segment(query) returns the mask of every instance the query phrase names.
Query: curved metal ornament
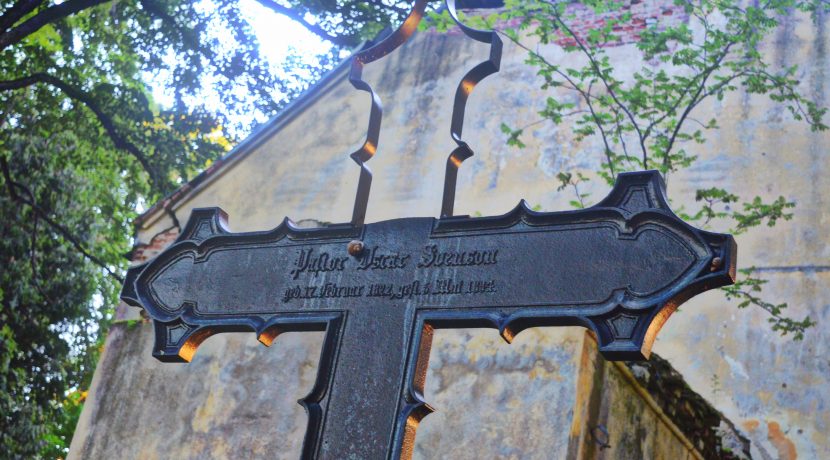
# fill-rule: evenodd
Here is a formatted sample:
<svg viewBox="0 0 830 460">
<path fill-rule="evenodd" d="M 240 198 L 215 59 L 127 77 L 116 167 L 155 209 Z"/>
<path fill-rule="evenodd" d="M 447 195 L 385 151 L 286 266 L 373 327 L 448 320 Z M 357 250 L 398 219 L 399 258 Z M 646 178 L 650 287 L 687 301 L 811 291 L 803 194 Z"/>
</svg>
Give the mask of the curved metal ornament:
<svg viewBox="0 0 830 460">
<path fill-rule="evenodd" d="M 467 99 L 476 85 L 488 76 L 499 71 L 502 53 L 503 44 L 496 31 L 485 31 L 473 29 L 463 24 L 458 18 L 454 0 L 447 0 L 446 4 L 452 18 L 465 35 L 477 41 L 490 44 L 489 58 L 473 68 L 463 77 L 456 90 L 451 125 L 451 136 L 457 146 L 447 159 L 441 213 L 441 217 L 449 217 L 453 215 L 458 170 L 463 161 L 473 156 L 474 152 L 462 138 L 463 125 Z"/>
<path fill-rule="evenodd" d="M 350 156 L 361 168 L 352 219 L 352 226 L 362 226 L 365 220 L 372 179 L 372 173 L 366 164 L 377 152 L 383 112 L 381 98 L 362 77 L 363 66 L 386 56 L 407 41 L 416 31 L 425 11 L 428 0 L 417 0 L 410 13 L 401 26 L 379 43 L 353 56 L 349 77 L 350 82 L 356 89 L 370 93 L 371 105 L 366 139 L 360 148 L 354 152 Z M 499 71 L 503 44 L 496 31 L 484 31 L 471 28 L 462 23 L 458 17 L 455 0 L 446 0 L 445 4 L 451 17 L 465 35 L 477 41 L 490 44 L 489 57 L 466 73 L 460 82 L 456 90 L 451 121 L 451 136 L 457 147 L 448 157 L 445 176 L 441 216 L 448 217 L 453 215 L 453 210 L 458 169 L 462 162 L 474 154 L 471 148 L 462 138 L 463 125 L 467 100 L 476 85 L 488 76 Z"/>
<path fill-rule="evenodd" d="M 356 89 L 370 93 L 371 99 L 371 107 L 366 139 L 361 147 L 349 156 L 361 167 L 351 225 L 358 226 L 364 225 L 372 179 L 372 172 L 365 163 L 371 159 L 377 151 L 383 111 L 381 99 L 368 83 L 362 79 L 362 72 L 365 65 L 386 56 L 407 41 L 416 30 L 423 16 L 428 0 L 417 0 L 410 13 L 399 28 L 376 45 L 361 51 L 353 56 L 349 77 L 350 82 Z"/>
</svg>

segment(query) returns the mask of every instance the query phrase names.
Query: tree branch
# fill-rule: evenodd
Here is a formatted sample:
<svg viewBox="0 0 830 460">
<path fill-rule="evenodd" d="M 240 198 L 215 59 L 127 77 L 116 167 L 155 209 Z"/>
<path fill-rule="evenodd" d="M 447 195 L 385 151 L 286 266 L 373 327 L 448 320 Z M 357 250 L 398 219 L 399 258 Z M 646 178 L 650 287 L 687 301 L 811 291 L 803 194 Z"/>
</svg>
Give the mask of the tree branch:
<svg viewBox="0 0 830 460">
<path fill-rule="evenodd" d="M 591 98 L 585 97 L 586 102 L 595 124 L 600 132 L 605 149 L 604 153 L 606 157 L 610 172 L 612 177 L 616 179 L 616 173 L 611 155 L 612 151 L 609 144 L 607 134 L 603 126 L 602 121 L 596 112 L 590 99 Z M 589 86 L 589 87 L 586 93 L 590 95 L 592 89 L 593 81 Z"/>
<path fill-rule="evenodd" d="M 70 0 L 50 7 L 42 11 L 11 30 L 0 35 L 0 51 L 13 44 L 17 43 L 27 36 L 35 32 L 46 25 L 57 20 L 71 15 L 83 10 L 106 2 L 111 0 Z"/>
<path fill-rule="evenodd" d="M 19 0 L 0 16 L 0 32 L 4 32 L 16 23 L 16 22 L 42 4 L 44 0 Z"/>
<path fill-rule="evenodd" d="M 612 176 L 616 178 L 616 174 L 611 156 L 612 151 L 608 142 L 607 136 L 601 121 L 594 109 L 591 100 L 593 96 L 591 95 L 592 82 L 586 91 L 579 87 L 567 73 L 561 71 L 558 66 L 554 65 L 537 52 L 532 50 L 508 34 L 500 33 L 512 42 L 538 59 L 549 68 L 568 82 L 573 90 L 579 93 L 585 101 L 596 126 L 598 127 L 605 147 L 605 154 L 609 167 Z"/>
<path fill-rule="evenodd" d="M 24 185 L 12 179 L 8 162 L 4 156 L 0 156 L 0 167 L 9 193 L 12 199 L 19 203 L 27 205 L 51 227 L 68 241 L 86 258 L 103 269 L 110 276 L 114 279 L 123 284 L 124 280 L 121 276 L 114 272 L 106 263 L 96 256 L 90 253 L 72 234 L 69 230 L 56 221 L 44 210 L 37 205 L 34 201 L 34 196 L 30 190 Z M 30 197 L 28 198 L 24 197 L 16 192 L 15 188 L 22 190 Z"/>
<path fill-rule="evenodd" d="M 32 227 L 30 234 L 30 255 L 29 260 L 32 274 L 31 279 L 33 284 L 42 297 L 49 302 L 54 302 L 43 287 L 39 275 L 37 260 L 37 241 L 40 213 L 34 212 Z M 6 159 L 3 157 L 0 161 L 2 164 L 0 168 L 3 172 L 9 193 L 15 199 L 20 202 L 18 194 L 17 196 L 13 188 L 17 187 L 27 194 L 31 203 L 37 203 L 34 195 L 30 189 L 22 184 L 16 183 L 10 180 L 10 173 Z"/>
<path fill-rule="evenodd" d="M 175 18 L 166 12 L 163 5 L 154 0 L 140 0 L 139 2 L 146 12 L 147 12 L 151 15 L 156 16 L 163 21 L 167 23 L 179 34 L 179 38 L 194 48 L 198 48 L 200 39 L 199 35 L 192 30 L 182 26 L 177 22 Z"/>
<path fill-rule="evenodd" d="M 157 190 L 164 190 L 163 183 L 158 177 L 149 160 L 141 150 L 119 133 L 112 118 L 105 114 L 95 101 L 92 96 L 80 89 L 56 77 L 43 73 L 38 73 L 8 81 L 0 82 L 0 92 L 24 88 L 39 83 L 47 84 L 55 87 L 71 98 L 80 102 L 93 112 L 105 130 L 117 149 L 124 150 L 131 154 L 142 166 L 149 176 L 152 183 Z"/>
<path fill-rule="evenodd" d="M 330 42 L 337 46 L 347 48 L 356 46 L 359 42 L 349 37 L 333 35 L 318 25 L 306 21 L 302 13 L 294 9 L 282 5 L 273 0 L 255 0 L 260 4 L 279 14 L 287 17 L 298 23 L 308 30 L 321 38 Z"/>
<path fill-rule="evenodd" d="M 614 115 L 617 136 L 620 143 L 622 147 L 624 157 L 629 164 L 632 162 L 631 158 L 628 152 L 626 143 L 623 135 L 622 128 L 620 121 L 622 117 L 619 113 L 617 108 L 612 108 Z"/>
<path fill-rule="evenodd" d="M 700 84 L 679 119 L 670 136 L 663 161 L 664 169 L 668 170 L 670 166 L 670 154 L 680 130 L 686 119 L 694 108 L 711 93 L 702 93 L 706 87 L 706 83 L 714 71 L 719 68 L 722 61 L 728 54 L 735 42 L 730 42 L 723 50 L 721 54 L 716 59 L 714 64 L 708 68 L 702 77 Z M 737 77 L 737 74 L 724 81 L 728 82 Z M 721 83 L 724 87 L 726 83 L 722 82 Z"/>
<path fill-rule="evenodd" d="M 383 3 L 382 1 L 376 0 L 367 2 L 374 5 L 379 7 L 386 8 L 391 10 L 401 17 L 405 17 L 409 14 L 409 9 L 397 6 L 393 4 L 392 5 Z"/>
<path fill-rule="evenodd" d="M 648 170 L 648 154 L 645 145 L 645 141 L 639 125 L 628 107 L 623 104 L 618 98 L 613 88 L 600 68 L 592 52 L 590 52 L 579 37 L 570 29 L 558 13 L 555 13 L 555 4 L 553 10 L 554 17 L 565 31 L 571 36 L 588 59 L 596 75 L 600 80 L 617 106 L 626 114 L 633 127 L 637 132 L 643 157 L 643 168 Z"/>
</svg>

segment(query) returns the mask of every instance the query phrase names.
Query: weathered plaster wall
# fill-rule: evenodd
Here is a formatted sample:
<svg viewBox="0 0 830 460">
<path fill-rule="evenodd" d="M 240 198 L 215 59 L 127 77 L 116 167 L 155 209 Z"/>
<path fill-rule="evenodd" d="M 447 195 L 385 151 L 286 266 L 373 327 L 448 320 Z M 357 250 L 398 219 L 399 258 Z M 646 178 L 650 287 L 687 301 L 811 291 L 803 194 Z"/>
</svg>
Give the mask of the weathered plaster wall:
<svg viewBox="0 0 830 460">
<path fill-rule="evenodd" d="M 437 332 L 426 397 L 440 410 L 423 421 L 419 429 L 413 458 L 599 459 L 702 459 L 703 445 L 669 418 L 625 366 L 600 359 L 594 339 L 578 327 L 555 332 L 539 328 L 523 333 L 509 346 L 493 331 L 488 335 L 471 330 Z M 151 324 L 122 322 L 113 327 L 69 458 L 92 459 L 299 458 L 306 418 L 297 401 L 313 382 L 322 334 L 286 334 L 271 350 L 261 346 L 253 337 L 237 334 L 214 337 L 203 345 L 189 365 L 165 365 L 143 358 L 153 341 Z M 699 429 L 700 419 L 678 421 Z M 726 444 L 718 440 L 706 444 L 710 450 Z M 719 413 L 712 424 L 720 423 Z"/>
<path fill-rule="evenodd" d="M 310 388 L 316 373 L 320 334 L 312 333 L 303 341 L 289 333 L 274 350 L 263 347 L 251 336 L 233 334 L 215 337 L 204 343 L 191 364 L 168 366 L 142 358 L 154 343 L 151 323 L 117 323 L 109 334 L 95 379 L 71 447 L 70 458 L 85 459 L 133 458 L 137 459 L 254 458 L 299 458 L 306 420 L 303 408 L 296 403 Z"/>
<path fill-rule="evenodd" d="M 738 93 L 703 107 L 699 119 L 717 116 L 721 127 L 704 146 L 687 146 L 702 158 L 693 168 L 669 178 L 669 193 L 675 207 L 694 206 L 694 189 L 721 185 L 747 199 L 757 194 L 769 200 L 781 194 L 798 203 L 793 220 L 739 236 L 739 267 L 755 266 L 770 282 L 764 292 L 772 302 L 788 301 L 793 317 L 808 315 L 819 323 L 800 343 L 776 336 L 766 323 L 767 314 L 755 308 L 740 310 L 716 292 L 704 294 L 683 306 L 666 324 L 654 348 L 682 372 L 691 386 L 747 431 L 756 458 L 830 458 L 830 360 L 827 355 L 830 318 L 830 188 L 829 134 L 814 133 L 765 98 Z M 256 415 L 258 423 L 279 425 L 279 433 L 296 433 L 302 411 L 292 403 L 311 387 L 309 370 L 319 352 L 319 338 L 295 335 L 282 338 L 270 349 L 252 347 L 253 337 L 213 337 L 190 365 L 161 365 L 150 358 L 150 329 L 143 325 L 135 335 L 116 329 L 107 342 L 107 353 L 123 367 L 153 369 L 134 382 L 126 375 L 108 375 L 106 367 L 97 372 L 93 397 L 98 398 L 83 415 L 80 439 L 97 429 L 94 411 L 115 410 L 132 397 L 137 432 L 152 438 L 148 442 L 120 427 L 112 442 L 159 443 L 152 419 L 165 419 L 164 430 L 188 429 L 203 434 L 203 443 L 216 442 L 209 434 L 244 429 L 235 422 L 222 423 L 223 403 L 208 404 L 233 391 L 252 401 L 245 409 L 233 406 L 226 409 Z M 182 221 L 194 207 L 219 205 L 228 212 L 233 231 L 272 229 L 287 215 L 295 220 L 346 221 L 350 218 L 358 169 L 347 155 L 364 139 L 368 98 L 348 85 L 343 74 L 324 96 L 246 157 L 205 184 L 201 191 L 173 209 Z M 436 216 L 439 210 L 445 158 L 453 146 L 448 133 L 453 90 L 466 69 L 486 55 L 486 46 L 465 41 L 461 36 L 423 33 L 399 51 L 366 68 L 367 77 L 384 99 L 385 114 L 379 152 L 369 165 L 375 173 L 367 222 L 407 216 Z M 542 125 L 526 138 L 526 150 L 508 148 L 499 129 L 502 120 L 516 127 L 535 121 L 544 101 L 534 69 L 523 64 L 525 53 L 507 44 L 501 72 L 477 86 L 468 107 L 464 135 L 478 154 L 461 167 L 456 206 L 457 214 L 502 214 L 523 198 L 548 210 L 566 209 L 571 196 L 556 192 L 555 174 L 564 169 L 596 170 L 602 158 L 597 141 L 572 142 L 566 127 Z M 425 418 L 417 441 L 446 448 L 464 441 L 458 432 L 485 430 L 475 412 L 453 407 L 477 394 L 503 411 L 505 406 L 527 425 L 491 427 L 486 439 L 497 439 L 509 458 L 520 434 L 544 451 L 559 452 L 560 414 L 548 410 L 559 406 L 555 372 L 548 379 L 551 363 L 567 363 L 567 331 L 524 331 L 540 346 L 515 346 L 499 360 L 477 344 L 495 334 L 491 331 L 467 331 L 433 349 L 429 383 L 431 396 L 453 409 Z M 818 103 L 826 106 L 830 69 L 826 54 L 830 41 L 825 18 L 816 25 L 807 17 L 794 13 L 763 50 L 779 65 L 798 65 L 803 87 Z M 625 72 L 638 65 L 632 44 L 612 49 L 612 57 Z M 140 228 L 139 239 L 145 242 L 172 224 L 164 215 Z M 290 459 L 298 445 L 286 438 L 270 445 Z M 541 49 L 553 61 L 566 59 L 554 44 Z M 598 201 L 608 189 L 594 181 L 590 199 Z M 196 365 L 212 370 L 203 378 L 188 377 Z M 460 428 L 431 427 L 441 417 Z M 179 399 L 156 394 L 166 388 L 181 395 Z M 246 362 L 251 356 L 266 360 L 263 367 Z M 255 439 L 251 443 L 272 443 L 271 439 Z"/>
</svg>

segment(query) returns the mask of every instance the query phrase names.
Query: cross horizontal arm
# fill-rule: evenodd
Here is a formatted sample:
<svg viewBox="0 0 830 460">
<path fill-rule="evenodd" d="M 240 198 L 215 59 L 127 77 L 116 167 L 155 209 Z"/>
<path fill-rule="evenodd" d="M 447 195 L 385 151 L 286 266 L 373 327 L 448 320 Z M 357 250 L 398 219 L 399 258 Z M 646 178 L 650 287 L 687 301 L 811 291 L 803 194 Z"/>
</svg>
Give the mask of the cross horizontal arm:
<svg viewBox="0 0 830 460">
<path fill-rule="evenodd" d="M 415 218 L 369 224 L 359 228 L 347 224 L 315 229 L 296 229 L 288 219 L 272 231 L 234 234 L 227 230 L 223 211 L 216 209 L 196 209 L 177 241 L 151 263 L 130 269 L 122 297 L 130 304 L 143 307 L 159 323 L 157 355 L 160 359 L 187 359 L 197 339 L 216 332 L 251 330 L 266 343 L 273 330 L 324 330 L 333 311 L 352 311 L 395 302 L 416 308 L 443 312 L 449 318 L 498 318 L 497 325 L 506 339 L 532 325 L 581 324 L 596 330 L 604 353 L 609 357 L 629 358 L 648 355 L 649 328 L 658 329 L 670 310 L 698 292 L 733 282 L 735 266 L 735 245 L 731 236 L 699 231 L 679 220 L 667 207 L 658 173 L 624 174 L 606 199 L 591 209 L 553 213 L 533 212 L 524 202 L 505 215 L 481 218 L 457 217 L 441 219 Z M 348 242 L 358 238 L 366 249 L 357 256 L 348 254 Z"/>
</svg>

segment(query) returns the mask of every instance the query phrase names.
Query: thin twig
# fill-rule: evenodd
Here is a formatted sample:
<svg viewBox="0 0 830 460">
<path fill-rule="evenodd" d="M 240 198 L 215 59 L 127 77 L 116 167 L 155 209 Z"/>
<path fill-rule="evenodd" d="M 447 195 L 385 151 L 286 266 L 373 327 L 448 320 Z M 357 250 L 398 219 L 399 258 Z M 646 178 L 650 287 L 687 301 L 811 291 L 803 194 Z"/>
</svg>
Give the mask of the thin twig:
<svg viewBox="0 0 830 460">
<path fill-rule="evenodd" d="M 48 212 L 39 207 L 34 200 L 34 196 L 29 188 L 22 184 L 13 180 L 11 176 L 10 168 L 7 160 L 4 156 L 0 156 L 0 167 L 11 198 L 19 203 L 27 205 L 48 224 L 52 228 L 60 234 L 76 248 L 83 256 L 103 269 L 110 276 L 119 282 L 123 284 L 124 280 L 121 276 L 114 272 L 106 263 L 96 256 L 92 254 L 74 237 L 70 231 L 51 217 Z M 15 187 L 30 196 L 30 198 L 26 198 L 17 193 Z"/>
<path fill-rule="evenodd" d="M 559 14 L 555 12 L 555 8 L 553 8 L 553 16 L 558 22 L 574 40 L 587 58 L 593 68 L 596 75 L 602 82 L 612 99 L 627 116 L 633 127 L 637 131 L 642 152 L 643 158 L 643 167 L 647 170 L 648 154 L 645 145 L 645 139 L 642 134 L 641 130 L 634 116 L 628 108 L 620 101 L 615 92 L 612 85 L 610 84 L 601 70 L 592 53 L 587 48 L 579 37 L 568 27 Z"/>
<path fill-rule="evenodd" d="M 612 152 L 608 143 L 607 136 L 600 120 L 593 107 L 591 100 L 596 98 L 591 93 L 592 83 L 590 83 L 587 91 L 582 89 L 565 73 L 560 70 L 557 66 L 552 64 L 543 56 L 537 52 L 532 50 L 517 40 L 510 36 L 500 32 L 504 36 L 509 40 L 535 57 L 557 74 L 567 81 L 571 88 L 579 93 L 585 101 L 589 109 L 591 115 L 600 132 L 605 148 L 605 154 L 612 177 L 616 177 L 614 166 L 610 155 Z"/>
<path fill-rule="evenodd" d="M 152 183 L 157 190 L 164 190 L 164 182 L 160 179 L 152 166 L 148 157 L 135 145 L 119 132 L 113 119 L 103 111 L 91 95 L 79 88 L 54 76 L 43 73 L 36 73 L 31 75 L 12 80 L 0 82 L 0 92 L 24 88 L 39 83 L 47 84 L 56 87 L 69 97 L 80 102 L 92 111 L 103 127 L 116 148 L 126 151 L 136 158 L 148 174 Z"/>
</svg>

